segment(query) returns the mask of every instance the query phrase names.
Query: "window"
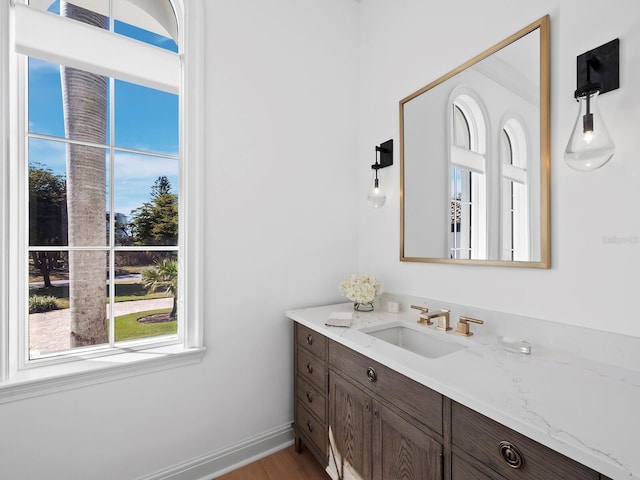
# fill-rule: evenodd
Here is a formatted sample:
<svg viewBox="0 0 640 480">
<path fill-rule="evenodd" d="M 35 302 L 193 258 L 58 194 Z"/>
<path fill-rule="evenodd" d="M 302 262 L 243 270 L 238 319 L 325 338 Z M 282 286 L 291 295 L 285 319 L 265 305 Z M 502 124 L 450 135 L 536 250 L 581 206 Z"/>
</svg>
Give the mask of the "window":
<svg viewBox="0 0 640 480">
<path fill-rule="evenodd" d="M 505 122 L 504 126 L 500 133 L 500 153 L 502 172 L 502 260 L 525 261 L 531 261 L 529 234 L 529 185 L 527 169 L 527 158 L 528 152 L 525 131 L 520 121 L 512 118 Z"/>
<path fill-rule="evenodd" d="M 485 155 L 486 149 L 486 129 L 484 119 L 478 103 L 469 95 L 460 95 L 453 101 L 451 117 L 450 184 L 450 210 L 449 256 L 453 259 L 486 259 L 487 254 L 486 247 L 487 226 L 486 177 Z"/>
<path fill-rule="evenodd" d="M 181 4 L 162 0 L 78 0 L 73 3 L 46 0 L 34 0 L 5 7 L 13 24 L 15 43 L 3 36 L 1 58 L 11 69 L 3 69 L 1 101 L 12 116 L 2 124 L 2 143 L 10 145 L 10 157 L 2 156 L 4 186 L 2 232 L 2 310 L 0 320 L 0 401 L 15 394 L 11 388 L 26 379 L 25 371 L 40 368 L 39 377 L 69 375 L 69 384 L 77 384 L 74 372 L 91 370 L 91 358 L 112 356 L 115 376 L 154 364 L 186 363 L 200 358 L 202 348 L 202 314 L 200 289 L 201 210 L 202 122 L 194 107 L 201 89 L 196 58 L 186 46 L 201 52 L 202 32 L 201 15 L 190 15 L 191 24 L 180 30 Z M 189 7 L 198 10 L 201 4 L 194 0 Z M 177 34 L 188 27 L 191 35 Z"/>
</svg>

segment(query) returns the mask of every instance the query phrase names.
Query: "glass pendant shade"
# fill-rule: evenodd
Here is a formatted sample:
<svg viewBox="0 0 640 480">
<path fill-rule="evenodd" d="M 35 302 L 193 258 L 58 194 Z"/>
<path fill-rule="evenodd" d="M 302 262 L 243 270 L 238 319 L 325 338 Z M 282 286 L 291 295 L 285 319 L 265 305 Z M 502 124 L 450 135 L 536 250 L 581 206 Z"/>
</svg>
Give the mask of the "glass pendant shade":
<svg viewBox="0 0 640 480">
<path fill-rule="evenodd" d="M 597 169 L 609 161 L 615 153 L 615 145 L 604 123 L 598 107 L 598 90 L 579 97 L 579 112 L 570 138 L 565 151 L 564 157 L 567 164 L 575 170 L 586 171 Z"/>
<path fill-rule="evenodd" d="M 368 203 L 370 207 L 375 208 L 379 208 L 383 206 L 386 200 L 386 196 L 379 186 L 379 182 L 377 178 L 376 178 L 373 183 L 368 193 Z"/>
</svg>

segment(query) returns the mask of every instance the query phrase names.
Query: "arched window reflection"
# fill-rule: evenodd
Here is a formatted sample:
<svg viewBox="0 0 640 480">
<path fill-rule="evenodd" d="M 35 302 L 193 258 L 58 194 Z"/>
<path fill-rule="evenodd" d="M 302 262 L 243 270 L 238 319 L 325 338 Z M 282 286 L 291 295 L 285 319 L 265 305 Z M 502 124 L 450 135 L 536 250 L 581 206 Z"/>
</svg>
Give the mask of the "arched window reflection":
<svg viewBox="0 0 640 480">
<path fill-rule="evenodd" d="M 525 261 L 530 261 L 529 202 L 529 181 L 527 169 L 528 153 L 526 135 L 521 123 L 513 118 L 506 121 L 500 133 L 500 154 L 502 170 L 502 195 L 501 199 L 502 221 L 502 260 Z"/>
<path fill-rule="evenodd" d="M 451 225 L 449 235 L 449 257 L 453 259 L 485 259 L 487 255 L 486 246 L 487 225 L 486 218 L 486 168 L 485 164 L 486 144 L 486 124 L 478 102 L 469 95 L 464 94 L 456 97 L 452 103 L 451 126 L 450 180 L 450 193 Z"/>
</svg>

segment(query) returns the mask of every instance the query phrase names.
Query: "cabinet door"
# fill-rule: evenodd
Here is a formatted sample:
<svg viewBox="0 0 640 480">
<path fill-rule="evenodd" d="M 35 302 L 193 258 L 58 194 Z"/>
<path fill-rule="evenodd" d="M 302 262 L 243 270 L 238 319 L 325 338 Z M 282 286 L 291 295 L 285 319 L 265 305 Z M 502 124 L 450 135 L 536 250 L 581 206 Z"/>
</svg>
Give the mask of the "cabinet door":
<svg viewBox="0 0 640 480">
<path fill-rule="evenodd" d="M 333 372 L 330 372 L 329 428 L 329 469 L 335 471 L 337 478 L 346 480 L 351 479 L 371 479 L 371 413 L 372 407 L 370 397 L 357 387 Z"/>
<path fill-rule="evenodd" d="M 424 432 L 415 422 L 411 422 L 375 401 L 373 405 L 372 439 L 373 447 L 372 454 L 374 459 L 373 466 L 373 480 L 397 479 L 408 480 L 442 480 L 443 452 L 442 445 Z"/>
</svg>

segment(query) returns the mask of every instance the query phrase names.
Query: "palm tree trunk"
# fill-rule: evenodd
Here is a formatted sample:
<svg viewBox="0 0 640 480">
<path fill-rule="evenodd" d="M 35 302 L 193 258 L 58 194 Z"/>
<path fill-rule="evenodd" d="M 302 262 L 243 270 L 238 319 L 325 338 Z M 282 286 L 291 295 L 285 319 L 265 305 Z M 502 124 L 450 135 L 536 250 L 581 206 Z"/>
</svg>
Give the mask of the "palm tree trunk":
<svg viewBox="0 0 640 480">
<path fill-rule="evenodd" d="M 104 246 L 106 237 L 106 151 L 100 148 L 67 144 L 66 154 L 67 172 L 68 246 Z M 108 342 L 108 332 L 106 316 L 106 281 L 107 251 L 103 250 L 69 251 L 69 286 L 71 321 L 71 347 L 100 344 Z M 107 78 L 70 67 L 61 66 L 65 129 L 68 138 L 101 144 L 106 143 L 107 107 Z M 61 15 L 101 28 L 108 28 L 108 18 L 62 0 L 61 5 Z"/>
</svg>

